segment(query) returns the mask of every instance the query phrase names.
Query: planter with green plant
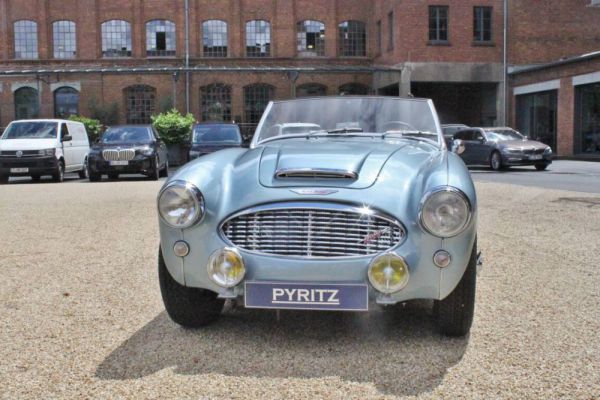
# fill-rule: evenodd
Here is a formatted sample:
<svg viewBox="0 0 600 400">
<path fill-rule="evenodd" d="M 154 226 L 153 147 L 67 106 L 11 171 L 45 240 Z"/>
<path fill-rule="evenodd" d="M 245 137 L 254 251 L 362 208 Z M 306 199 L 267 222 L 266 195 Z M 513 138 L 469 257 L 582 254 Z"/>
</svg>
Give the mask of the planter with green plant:
<svg viewBox="0 0 600 400">
<path fill-rule="evenodd" d="M 170 165 L 181 165 L 187 162 L 187 149 L 189 145 L 191 132 L 195 120 L 192 114 L 183 115 L 176 109 L 171 110 L 152 117 L 152 122 L 154 126 L 163 140 L 167 145 L 169 152 L 169 161 Z"/>
</svg>

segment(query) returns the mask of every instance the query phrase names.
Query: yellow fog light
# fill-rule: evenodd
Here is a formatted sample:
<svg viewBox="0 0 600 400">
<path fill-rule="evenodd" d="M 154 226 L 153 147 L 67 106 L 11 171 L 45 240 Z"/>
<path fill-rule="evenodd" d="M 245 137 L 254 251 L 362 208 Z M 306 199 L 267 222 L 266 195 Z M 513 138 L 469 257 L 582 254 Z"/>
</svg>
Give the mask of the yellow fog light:
<svg viewBox="0 0 600 400">
<path fill-rule="evenodd" d="M 208 275 L 211 280 L 218 285 L 227 288 L 234 287 L 242 281 L 245 275 L 245 266 L 242 258 L 236 249 L 230 248 L 224 248 L 214 252 L 211 256 L 208 263 Z"/>
<path fill-rule="evenodd" d="M 392 253 L 388 253 L 376 257 L 371 263 L 368 270 L 368 277 L 370 282 L 375 289 L 383 293 L 387 294 L 396 292 L 404 288 L 408 282 L 409 278 L 409 272 L 408 267 L 403 258 Z"/>
</svg>

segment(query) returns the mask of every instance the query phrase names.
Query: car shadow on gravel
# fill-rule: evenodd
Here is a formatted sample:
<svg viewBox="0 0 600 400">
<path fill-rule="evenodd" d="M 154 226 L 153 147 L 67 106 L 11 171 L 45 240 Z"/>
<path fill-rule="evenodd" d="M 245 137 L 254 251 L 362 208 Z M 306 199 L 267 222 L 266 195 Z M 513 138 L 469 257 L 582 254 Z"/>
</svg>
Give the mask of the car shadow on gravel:
<svg viewBox="0 0 600 400">
<path fill-rule="evenodd" d="M 368 313 L 334 313 L 295 311 L 282 311 L 278 322 L 275 311 L 236 309 L 226 311 L 218 322 L 199 330 L 183 329 L 172 322 L 164 311 L 112 352 L 97 368 L 96 377 L 106 380 L 120 380 L 141 378 L 166 368 L 175 367 L 175 373 L 190 375 L 205 374 L 221 374 L 234 377 L 283 378 L 308 378 L 339 377 L 344 381 L 373 383 L 381 393 L 397 395 L 413 395 L 430 391 L 439 385 L 448 369 L 460 361 L 468 345 L 468 338 L 450 339 L 435 333 L 428 302 L 414 302 L 381 310 L 375 309 Z"/>
</svg>

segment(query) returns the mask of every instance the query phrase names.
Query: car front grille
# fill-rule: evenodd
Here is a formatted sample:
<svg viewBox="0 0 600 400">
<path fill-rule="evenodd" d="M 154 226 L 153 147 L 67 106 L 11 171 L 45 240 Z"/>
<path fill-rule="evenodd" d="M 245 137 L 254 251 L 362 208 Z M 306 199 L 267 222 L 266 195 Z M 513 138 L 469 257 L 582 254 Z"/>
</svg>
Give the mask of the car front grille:
<svg viewBox="0 0 600 400">
<path fill-rule="evenodd" d="M 103 158 L 107 161 L 128 161 L 132 160 L 135 156 L 135 149 L 126 149 L 116 150 L 108 149 L 102 151 Z"/>
<path fill-rule="evenodd" d="M 406 235 L 404 228 L 398 221 L 372 210 L 335 203 L 279 203 L 249 210 L 236 215 L 221 224 L 221 234 L 236 247 L 248 251 L 265 254 L 295 257 L 319 258 L 364 256 L 384 252 L 401 243 Z"/>
<path fill-rule="evenodd" d="M 523 152 L 524 154 L 529 155 L 539 154 L 543 154 L 545 150 L 546 149 L 542 148 L 540 149 L 524 149 Z"/>
<path fill-rule="evenodd" d="M 42 155 L 39 150 L 24 150 L 19 152 L 21 153 L 20 157 L 36 157 L 43 156 L 43 152 Z M 17 154 L 19 151 L 8 151 L 4 150 L 6 151 L 0 151 L 0 157 L 18 157 Z"/>
</svg>

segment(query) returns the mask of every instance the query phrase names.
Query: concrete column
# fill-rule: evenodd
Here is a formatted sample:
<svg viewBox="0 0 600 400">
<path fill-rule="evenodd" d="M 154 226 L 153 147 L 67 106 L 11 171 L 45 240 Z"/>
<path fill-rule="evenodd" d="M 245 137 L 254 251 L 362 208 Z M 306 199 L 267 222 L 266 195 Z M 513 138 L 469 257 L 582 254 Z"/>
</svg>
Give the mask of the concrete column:
<svg viewBox="0 0 600 400">
<path fill-rule="evenodd" d="M 405 64 L 403 68 L 400 76 L 399 87 L 399 97 L 408 97 L 411 93 L 411 68 L 409 64 Z"/>
<path fill-rule="evenodd" d="M 504 87 L 501 82 L 497 84 L 496 91 L 496 126 L 504 126 L 508 125 L 508 121 L 506 117 L 506 111 L 504 107 L 505 104 L 504 99 L 505 94 L 504 91 Z"/>
</svg>

